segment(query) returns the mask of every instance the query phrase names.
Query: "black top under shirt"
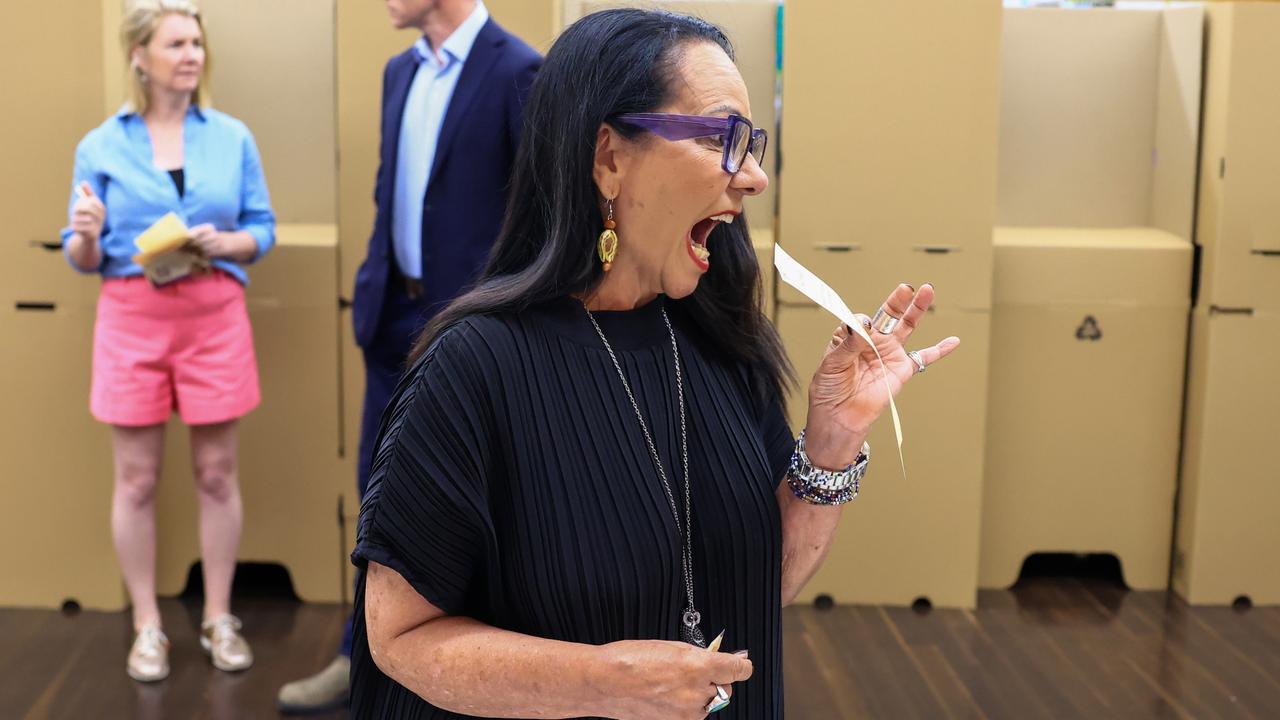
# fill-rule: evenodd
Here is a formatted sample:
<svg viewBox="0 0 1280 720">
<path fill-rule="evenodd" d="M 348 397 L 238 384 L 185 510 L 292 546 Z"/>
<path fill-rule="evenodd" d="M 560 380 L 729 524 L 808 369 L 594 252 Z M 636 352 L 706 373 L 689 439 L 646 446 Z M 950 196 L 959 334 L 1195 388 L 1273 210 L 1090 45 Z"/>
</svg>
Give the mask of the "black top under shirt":
<svg viewBox="0 0 1280 720">
<path fill-rule="evenodd" d="M 185 191 L 185 174 L 183 168 L 176 168 L 167 171 L 173 182 L 180 198 L 184 197 Z"/>
<path fill-rule="evenodd" d="M 676 639 L 686 595 L 681 577 L 681 538 L 637 419 L 615 368 L 580 303 L 565 298 L 515 314 L 471 316 L 446 331 L 405 375 L 383 417 L 370 482 L 362 505 L 353 560 L 362 570 L 372 560 L 397 571 L 427 600 L 450 615 L 468 616 L 497 627 L 545 638 L 598 645 L 625 639 Z M 683 512 L 679 418 L 672 350 L 661 312 L 666 305 L 678 338 L 685 395 L 692 502 L 695 599 L 707 640 L 725 629 L 722 651 L 748 650 L 755 669 L 752 679 L 735 685 L 732 703 L 718 719 L 773 720 L 783 717 L 781 605 L 781 526 L 776 494 L 794 443 L 780 402 L 750 370 L 700 349 L 677 303 L 660 298 L 634 311 L 595 313 L 626 374 Z M 364 619 L 365 572 L 359 571 L 356 592 L 351 705 L 353 718 L 457 719 L 467 717 L 436 708 L 381 673 L 370 656 Z"/>
</svg>

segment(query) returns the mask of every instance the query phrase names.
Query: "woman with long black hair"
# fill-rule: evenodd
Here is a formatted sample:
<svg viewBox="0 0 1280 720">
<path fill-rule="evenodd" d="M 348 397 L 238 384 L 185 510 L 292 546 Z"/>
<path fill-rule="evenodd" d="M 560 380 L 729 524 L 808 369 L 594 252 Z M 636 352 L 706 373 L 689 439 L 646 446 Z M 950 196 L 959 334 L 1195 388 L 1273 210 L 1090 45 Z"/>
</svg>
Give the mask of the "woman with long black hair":
<svg viewBox="0 0 1280 720">
<path fill-rule="evenodd" d="M 357 588 L 352 707 L 356 718 L 700 718 L 719 709 L 736 718 L 779 718 L 783 713 L 780 610 L 816 570 L 868 463 L 867 429 L 911 376 L 958 346 L 955 337 L 910 354 L 902 346 L 934 298 L 932 288 L 896 287 L 873 320 L 860 315 L 879 352 L 842 325 L 809 386 L 809 423 L 798 439 L 788 428 L 781 403 L 790 370 L 775 330 L 763 314 L 759 272 L 741 213 L 742 199 L 765 189 L 765 130 L 753 128 L 747 94 L 723 32 L 702 20 L 663 12 L 616 9 L 591 15 L 569 27 L 553 46 L 531 92 L 505 225 L 482 281 L 434 320 L 419 342 L 411 365 L 383 419 L 353 558 L 362 569 Z"/>
</svg>

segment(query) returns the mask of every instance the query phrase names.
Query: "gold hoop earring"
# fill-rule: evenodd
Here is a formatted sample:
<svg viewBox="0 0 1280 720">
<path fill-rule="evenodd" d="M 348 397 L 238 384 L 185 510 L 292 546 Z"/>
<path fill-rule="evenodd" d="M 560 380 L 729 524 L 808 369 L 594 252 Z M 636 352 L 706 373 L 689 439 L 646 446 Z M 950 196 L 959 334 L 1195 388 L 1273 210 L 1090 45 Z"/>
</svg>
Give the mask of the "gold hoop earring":
<svg viewBox="0 0 1280 720">
<path fill-rule="evenodd" d="M 618 245 L 618 236 L 615 230 L 616 224 L 613 218 L 613 200 L 608 198 L 607 203 L 608 216 L 604 224 L 605 228 L 598 238 L 598 254 L 604 271 L 609 272 L 616 257 Z"/>
</svg>

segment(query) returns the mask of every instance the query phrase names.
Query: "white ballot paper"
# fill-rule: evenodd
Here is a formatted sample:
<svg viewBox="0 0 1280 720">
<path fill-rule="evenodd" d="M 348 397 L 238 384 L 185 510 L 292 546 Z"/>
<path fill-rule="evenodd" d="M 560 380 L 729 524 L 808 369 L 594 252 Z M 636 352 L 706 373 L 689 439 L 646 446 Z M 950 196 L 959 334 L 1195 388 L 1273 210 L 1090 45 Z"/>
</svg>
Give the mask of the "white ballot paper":
<svg viewBox="0 0 1280 720">
<path fill-rule="evenodd" d="M 869 344 L 879 358 L 879 353 L 874 343 L 864 328 L 847 305 L 831 287 L 787 253 L 780 244 L 774 244 L 774 264 L 782 280 L 790 285 L 843 322 Z M 881 379 L 885 384 L 898 447 L 899 457 L 904 479 L 906 478 L 905 463 L 902 449 L 903 441 L 900 419 L 886 375 L 882 369 Z"/>
</svg>

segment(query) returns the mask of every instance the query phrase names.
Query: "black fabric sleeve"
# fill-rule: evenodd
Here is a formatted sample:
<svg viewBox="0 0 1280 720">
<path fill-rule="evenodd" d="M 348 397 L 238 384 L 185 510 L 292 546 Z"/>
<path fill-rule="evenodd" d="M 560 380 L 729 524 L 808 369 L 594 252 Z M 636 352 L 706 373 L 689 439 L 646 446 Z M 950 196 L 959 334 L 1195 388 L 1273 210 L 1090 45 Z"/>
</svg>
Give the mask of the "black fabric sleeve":
<svg viewBox="0 0 1280 720">
<path fill-rule="evenodd" d="M 770 469 L 771 476 L 775 482 L 781 482 L 790 463 L 795 443 L 795 434 L 789 424 L 785 408 L 785 400 L 779 396 L 775 386 L 766 380 L 764 371 L 758 368 L 744 368 L 747 389 Z"/>
<path fill-rule="evenodd" d="M 761 427 L 773 479 L 781 482 L 789 465 L 795 444 L 795 437 L 790 427 L 780 399 L 772 398 L 765 406 Z"/>
<path fill-rule="evenodd" d="M 369 486 L 362 503 L 353 560 L 361 568 L 370 560 L 395 570 L 428 601 L 448 614 L 461 614 L 495 546 L 488 496 L 493 426 L 483 339 L 465 322 L 443 333 L 406 375 L 384 415 L 378 437 Z"/>
</svg>

